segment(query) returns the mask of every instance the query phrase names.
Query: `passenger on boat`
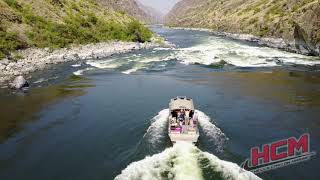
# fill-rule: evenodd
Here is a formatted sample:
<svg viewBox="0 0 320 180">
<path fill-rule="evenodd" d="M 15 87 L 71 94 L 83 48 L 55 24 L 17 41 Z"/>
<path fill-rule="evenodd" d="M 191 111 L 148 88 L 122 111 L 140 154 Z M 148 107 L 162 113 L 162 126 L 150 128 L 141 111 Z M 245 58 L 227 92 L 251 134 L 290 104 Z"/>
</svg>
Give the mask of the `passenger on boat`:
<svg viewBox="0 0 320 180">
<path fill-rule="evenodd" d="M 192 119 L 193 120 L 193 124 L 197 124 L 198 116 L 196 112 L 194 112 Z"/>
<path fill-rule="evenodd" d="M 184 114 L 182 110 L 180 111 L 182 112 L 178 112 L 178 115 L 179 121 L 184 121 L 185 117 L 184 119 Z"/>
<path fill-rule="evenodd" d="M 189 125 L 189 119 L 190 121 L 189 116 L 189 110 L 186 110 L 185 113 L 185 117 L 186 125 Z"/>
<path fill-rule="evenodd" d="M 192 122 L 194 122 L 191 118 L 190 122 L 190 126 L 193 128 L 194 127 L 194 123 Z"/>
</svg>

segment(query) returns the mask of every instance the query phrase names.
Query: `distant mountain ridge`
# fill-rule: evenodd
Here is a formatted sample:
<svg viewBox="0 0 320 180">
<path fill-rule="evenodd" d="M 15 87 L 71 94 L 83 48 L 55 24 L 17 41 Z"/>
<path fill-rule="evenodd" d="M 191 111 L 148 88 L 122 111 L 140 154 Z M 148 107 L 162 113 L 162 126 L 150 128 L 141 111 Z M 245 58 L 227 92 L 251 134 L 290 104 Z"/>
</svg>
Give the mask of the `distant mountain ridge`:
<svg viewBox="0 0 320 180">
<path fill-rule="evenodd" d="M 130 15 L 134 17 L 147 24 L 157 23 L 160 21 L 161 21 L 163 15 L 154 9 L 145 5 L 141 4 L 139 1 L 133 0 L 98 0 L 101 4 L 105 6 L 110 8 L 111 7 L 116 10 L 121 11 Z"/>
<path fill-rule="evenodd" d="M 150 18 L 150 23 L 162 23 L 163 21 L 164 14 L 152 7 L 145 5 L 144 5 L 138 1 L 136 1 L 141 9 L 143 9 L 143 10 Z"/>
<path fill-rule="evenodd" d="M 251 34 L 262 37 L 268 37 L 281 38 L 288 42 L 293 43 L 299 51 L 312 55 L 320 55 L 320 0 L 226 0 L 182 0 L 176 4 L 172 10 L 166 15 L 165 20 L 166 24 L 173 26 L 189 27 L 206 28 L 218 31 L 245 34 Z"/>
</svg>

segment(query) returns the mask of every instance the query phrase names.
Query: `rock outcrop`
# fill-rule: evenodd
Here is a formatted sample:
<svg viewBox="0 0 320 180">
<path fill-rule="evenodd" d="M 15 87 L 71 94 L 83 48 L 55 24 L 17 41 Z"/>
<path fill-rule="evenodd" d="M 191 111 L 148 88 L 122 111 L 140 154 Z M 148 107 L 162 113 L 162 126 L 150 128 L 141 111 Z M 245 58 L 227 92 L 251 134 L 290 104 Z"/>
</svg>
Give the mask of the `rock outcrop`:
<svg viewBox="0 0 320 180">
<path fill-rule="evenodd" d="M 272 44 L 286 50 L 308 55 L 320 55 L 320 0 L 234 0 L 230 1 L 218 0 L 182 0 L 177 4 L 165 18 L 166 24 L 170 26 L 183 27 L 206 28 L 214 31 L 235 34 L 250 34 L 257 38 L 263 44 Z M 276 41 L 282 42 L 278 45 L 275 45 Z M 269 42 L 263 43 L 268 38 Z"/>
</svg>

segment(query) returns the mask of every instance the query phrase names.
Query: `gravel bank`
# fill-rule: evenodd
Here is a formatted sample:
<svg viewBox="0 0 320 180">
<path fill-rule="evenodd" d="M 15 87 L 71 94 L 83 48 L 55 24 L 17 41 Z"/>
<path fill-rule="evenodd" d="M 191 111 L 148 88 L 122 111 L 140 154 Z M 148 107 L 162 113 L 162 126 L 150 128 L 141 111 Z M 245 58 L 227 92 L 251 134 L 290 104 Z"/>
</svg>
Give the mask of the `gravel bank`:
<svg viewBox="0 0 320 180">
<path fill-rule="evenodd" d="M 47 67 L 53 64 L 75 61 L 79 61 L 87 59 L 94 59 L 105 58 L 110 56 L 114 54 L 123 53 L 135 50 L 145 49 L 162 46 L 174 46 L 168 42 L 161 44 L 153 42 L 140 43 L 134 42 L 107 42 L 103 43 L 91 44 L 67 48 L 59 49 L 52 51 L 48 48 L 41 49 L 37 48 L 32 48 L 18 51 L 24 57 L 16 62 L 6 59 L 0 60 L 0 84 L 4 84 L 7 83 L 17 76 L 22 75 L 24 76 L 28 74 L 36 71 L 43 70 Z"/>
</svg>

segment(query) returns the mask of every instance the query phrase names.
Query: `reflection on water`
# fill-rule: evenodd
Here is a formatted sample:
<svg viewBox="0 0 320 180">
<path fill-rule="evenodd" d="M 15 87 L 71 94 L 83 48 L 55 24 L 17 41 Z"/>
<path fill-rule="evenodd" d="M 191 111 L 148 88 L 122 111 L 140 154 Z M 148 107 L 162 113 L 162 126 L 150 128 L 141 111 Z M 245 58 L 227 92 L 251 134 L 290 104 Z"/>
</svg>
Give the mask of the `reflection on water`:
<svg viewBox="0 0 320 180">
<path fill-rule="evenodd" d="M 267 71 L 245 72 L 214 72 L 209 74 L 213 78 L 222 78 L 222 81 L 214 81 L 219 83 L 215 85 L 223 87 L 227 91 L 241 90 L 242 94 L 249 96 L 253 96 L 257 98 L 272 99 L 280 101 L 287 104 L 293 104 L 297 106 L 307 107 L 316 106 L 320 106 L 320 77 L 319 73 L 308 72 L 290 71 L 285 70 L 281 69 L 276 69 Z"/>
<path fill-rule="evenodd" d="M 7 92 L 2 92 L 0 98 L 0 143 L 3 142 L 12 135 L 21 130 L 24 124 L 33 119 L 36 119 L 37 114 L 44 108 L 50 104 L 62 99 L 70 97 L 74 97 L 83 95 L 86 93 L 85 88 L 92 87 L 94 86 L 90 84 L 90 80 L 86 78 L 78 76 L 72 76 L 64 83 L 59 85 L 43 87 L 44 88 L 37 88 L 33 89 L 26 93 L 20 92 L 15 92 L 13 93 L 8 90 L 3 90 Z M 8 95 L 3 95 L 5 93 Z"/>
<path fill-rule="evenodd" d="M 319 130 L 320 84 L 319 66 L 299 66 L 293 64 L 312 63 L 308 61 L 302 61 L 286 56 L 281 67 L 260 67 L 277 62 L 277 56 L 268 60 L 269 56 L 275 56 L 270 49 L 260 49 L 259 54 L 252 52 L 260 48 L 240 47 L 249 53 L 225 51 L 231 42 L 224 42 L 225 48 L 221 49 L 214 42 L 201 46 L 191 47 L 200 43 L 200 39 L 209 39 L 207 34 L 181 31 L 174 33 L 168 30 L 165 36 L 183 50 L 161 50 L 132 52 L 128 54 L 118 55 L 105 59 L 88 60 L 80 66 L 76 64 L 63 66 L 54 70 L 42 72 L 31 81 L 31 85 L 44 87 L 31 88 L 27 93 L 0 92 L 0 179 L 78 179 L 112 179 L 133 161 L 137 161 L 155 153 L 169 155 L 161 152 L 169 145 L 166 129 L 166 119 L 161 115 L 152 118 L 156 112 L 167 107 L 169 98 L 179 95 L 185 95 L 194 99 L 196 108 L 206 113 L 202 122 L 198 120 L 201 126 L 199 145 L 201 152 L 207 151 L 224 160 L 239 163 L 248 157 L 251 147 L 292 136 L 296 137 L 305 132 L 310 133 L 311 142 L 318 142 L 320 138 Z M 268 172 L 272 179 L 316 179 L 319 162 L 313 160 L 296 168 L 293 166 L 276 171 Z M 212 178 L 209 163 L 204 163 L 201 155 L 200 162 L 206 174 Z M 82 76 L 68 76 L 80 70 L 85 70 Z M 217 137 L 218 128 L 228 139 Z M 311 149 L 320 152 L 319 146 L 314 143 Z M 220 145 L 225 151 L 217 153 L 215 148 Z M 223 61 L 219 59 L 225 56 L 224 52 L 231 56 Z M 244 57 L 244 62 L 240 61 L 235 55 Z M 155 165 L 155 171 L 164 166 Z M 206 62 L 219 61 L 213 65 Z M 160 159 L 161 163 L 171 162 Z M 240 45 L 235 45 L 233 49 L 237 49 Z M 140 172 L 147 172 L 145 167 Z M 140 171 L 129 171 L 135 174 Z M 263 65 L 260 61 L 268 61 Z M 147 168 L 153 167 L 146 163 Z M 212 54 L 213 50 L 219 54 Z M 246 62 L 248 56 L 252 58 Z M 288 67 L 287 63 L 294 63 Z M 262 57 L 261 53 L 267 55 Z M 229 64 L 239 64 L 234 66 Z"/>
</svg>

